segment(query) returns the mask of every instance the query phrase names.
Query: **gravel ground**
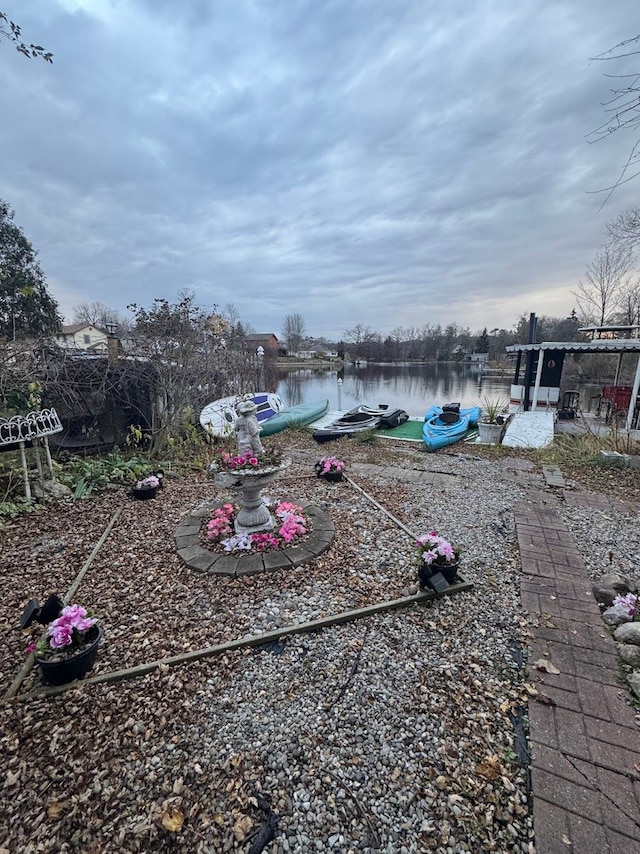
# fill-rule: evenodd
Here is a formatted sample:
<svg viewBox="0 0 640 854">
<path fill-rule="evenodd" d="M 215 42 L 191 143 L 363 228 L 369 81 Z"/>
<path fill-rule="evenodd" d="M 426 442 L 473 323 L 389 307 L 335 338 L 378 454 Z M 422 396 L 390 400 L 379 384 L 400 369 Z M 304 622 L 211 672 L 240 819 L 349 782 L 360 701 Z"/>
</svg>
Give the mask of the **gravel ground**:
<svg viewBox="0 0 640 854">
<path fill-rule="evenodd" d="M 532 490 L 544 490 L 544 479 L 526 455 L 473 448 L 434 455 L 381 441 L 371 448 L 340 440 L 330 450 L 346 459 L 351 479 L 415 533 L 434 528 L 463 548 L 461 574 L 476 587 L 456 596 L 201 661 L 129 681 L 80 687 L 57 697 L 15 701 L 1 709 L 0 738 L 5 759 L 3 808 L 0 814 L 0 852 L 231 851 L 276 854 L 283 852 L 534 852 L 522 722 L 527 696 L 523 665 L 528 625 L 519 605 L 519 565 L 512 508 Z M 29 638 L 15 627 L 28 598 L 66 592 L 117 508 L 125 509 L 89 570 L 75 599 L 99 614 L 106 638 L 93 673 L 103 673 L 408 594 L 415 589 L 414 541 L 350 483 L 331 485 L 310 475 L 319 450 L 305 437 L 291 434 L 293 465 L 269 493 L 274 498 L 321 505 L 336 523 L 336 542 L 311 565 L 233 581 L 187 571 L 176 555 L 172 536 L 180 518 L 214 496 L 213 484 L 202 476 L 170 480 L 156 501 L 135 502 L 122 489 L 12 521 L 1 530 L 5 606 L 0 617 L 0 681 L 4 694 L 20 667 Z M 546 490 L 578 541 L 594 577 L 612 562 L 633 574 L 638 568 L 639 538 L 635 514 L 586 512 L 566 506 Z M 638 500 L 638 488 L 628 474 L 597 468 L 564 472 L 575 486 Z M 25 678 L 21 695 L 39 686 L 37 670 Z"/>
</svg>

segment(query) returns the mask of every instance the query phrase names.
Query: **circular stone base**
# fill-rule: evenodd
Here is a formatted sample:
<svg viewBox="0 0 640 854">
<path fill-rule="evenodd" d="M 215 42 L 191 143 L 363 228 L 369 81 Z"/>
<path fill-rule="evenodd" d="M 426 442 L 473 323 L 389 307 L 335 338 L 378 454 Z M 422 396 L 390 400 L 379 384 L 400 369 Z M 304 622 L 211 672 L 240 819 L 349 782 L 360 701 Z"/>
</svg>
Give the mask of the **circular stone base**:
<svg viewBox="0 0 640 854">
<path fill-rule="evenodd" d="M 187 567 L 194 570 L 222 576 L 233 577 L 255 574 L 276 569 L 289 569 L 309 562 L 327 550 L 332 544 L 335 538 L 335 527 L 329 515 L 316 506 L 310 505 L 303 508 L 310 525 L 310 532 L 300 544 L 263 552 L 220 554 L 207 549 L 201 542 L 201 529 L 203 520 L 211 518 L 213 511 L 222 506 L 222 502 L 215 502 L 202 507 L 183 518 L 177 528 L 174 536 L 179 555 Z"/>
</svg>

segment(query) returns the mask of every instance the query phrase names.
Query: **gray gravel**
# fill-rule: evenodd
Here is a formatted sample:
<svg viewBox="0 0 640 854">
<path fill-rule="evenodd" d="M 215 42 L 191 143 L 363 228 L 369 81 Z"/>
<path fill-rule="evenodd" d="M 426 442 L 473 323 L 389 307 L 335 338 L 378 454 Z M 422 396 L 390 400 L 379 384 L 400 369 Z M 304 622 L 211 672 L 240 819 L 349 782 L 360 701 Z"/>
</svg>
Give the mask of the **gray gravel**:
<svg viewBox="0 0 640 854">
<path fill-rule="evenodd" d="M 431 455 L 403 447 L 392 452 L 340 444 L 351 479 L 416 534 L 434 528 L 463 549 L 461 574 L 476 587 L 460 595 L 174 669 L 165 668 L 136 681 L 95 686 L 60 697 L 7 707 L 0 726 L 6 756 L 6 810 L 0 817 L 0 846 L 10 851 L 124 851 L 363 852 L 436 852 L 440 854 L 534 851 L 526 768 L 517 755 L 515 720 L 521 721 L 527 698 L 522 656 L 528 627 L 519 605 L 519 564 L 513 517 L 513 505 L 546 488 L 538 467 L 498 455 L 491 460 L 472 452 Z M 336 522 L 337 543 L 309 567 L 230 582 L 187 572 L 169 544 L 179 519 L 213 493 L 205 479 L 170 482 L 160 501 L 133 503 L 84 583 L 78 601 L 100 604 L 106 638 L 95 672 L 102 672 L 249 634 L 255 634 L 410 593 L 416 584 L 413 539 L 349 483 L 331 485 L 307 475 L 319 453 L 299 443 L 289 475 L 273 491 L 273 497 L 322 505 Z M 587 513 L 563 506 L 548 489 L 548 501 L 559 508 L 594 570 L 607 558 L 609 541 L 624 542 L 629 558 L 616 551 L 615 561 L 637 561 L 638 539 L 631 516 Z M 85 538 L 81 547 L 66 529 L 67 546 L 85 555 L 122 497 L 111 495 L 84 504 L 83 515 L 96 514 L 92 525 L 72 515 Z M 14 584 L 37 577 L 23 540 L 32 520 L 4 532 Z M 13 613 L 2 646 L 4 686 L 18 667 Z M 31 541 L 45 557 L 54 550 L 66 517 L 60 517 Z M 11 606 L 16 611 L 27 593 L 23 585 Z M 73 577 L 61 563 L 60 580 Z"/>
</svg>

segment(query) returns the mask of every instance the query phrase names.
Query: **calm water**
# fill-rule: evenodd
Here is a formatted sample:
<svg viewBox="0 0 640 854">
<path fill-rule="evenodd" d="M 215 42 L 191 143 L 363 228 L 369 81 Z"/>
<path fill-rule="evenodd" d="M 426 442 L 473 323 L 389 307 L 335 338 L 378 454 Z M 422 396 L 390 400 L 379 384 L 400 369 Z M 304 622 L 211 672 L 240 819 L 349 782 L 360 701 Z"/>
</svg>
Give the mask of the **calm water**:
<svg viewBox="0 0 640 854">
<path fill-rule="evenodd" d="M 419 365 L 369 364 L 363 367 L 345 366 L 343 371 L 317 372 L 301 369 L 285 373 L 276 390 L 289 405 L 326 398 L 332 410 L 349 409 L 357 404 L 365 403 L 369 405 L 388 404 L 390 408 L 403 408 L 412 416 L 422 416 L 431 405 L 459 401 L 463 407 L 481 404 L 483 398 L 499 398 L 508 400 L 512 376 L 483 376 L 472 369 L 456 365 L 425 364 Z M 338 381 L 340 377 L 343 381 L 340 402 Z"/>
</svg>

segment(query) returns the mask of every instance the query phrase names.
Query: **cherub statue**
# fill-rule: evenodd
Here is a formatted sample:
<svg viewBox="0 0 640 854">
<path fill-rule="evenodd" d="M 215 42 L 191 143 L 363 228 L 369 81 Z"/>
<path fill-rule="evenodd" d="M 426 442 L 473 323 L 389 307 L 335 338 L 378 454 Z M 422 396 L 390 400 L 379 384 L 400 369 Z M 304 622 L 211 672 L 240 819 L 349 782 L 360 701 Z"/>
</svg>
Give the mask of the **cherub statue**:
<svg viewBox="0 0 640 854">
<path fill-rule="evenodd" d="M 236 411 L 238 415 L 236 423 L 235 430 L 237 436 L 238 452 L 241 455 L 252 454 L 256 457 L 265 453 L 260 440 L 260 426 L 256 416 L 257 406 L 250 400 L 239 403 L 236 407 Z"/>
</svg>

